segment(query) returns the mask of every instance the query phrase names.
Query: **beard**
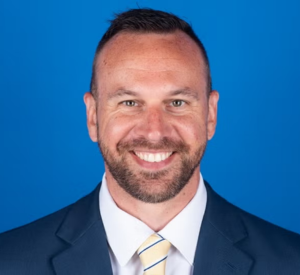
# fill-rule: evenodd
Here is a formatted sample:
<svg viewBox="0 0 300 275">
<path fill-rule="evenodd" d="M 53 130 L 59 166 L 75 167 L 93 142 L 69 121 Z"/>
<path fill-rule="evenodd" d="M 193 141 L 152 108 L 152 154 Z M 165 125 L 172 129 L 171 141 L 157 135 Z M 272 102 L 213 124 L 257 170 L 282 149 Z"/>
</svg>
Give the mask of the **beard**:
<svg viewBox="0 0 300 275">
<path fill-rule="evenodd" d="M 190 147 L 182 141 L 175 141 L 168 138 L 164 138 L 158 142 L 154 143 L 150 142 L 144 138 L 135 139 L 130 141 L 120 141 L 117 145 L 116 153 L 113 153 L 98 135 L 98 144 L 104 160 L 109 170 L 113 177 L 119 185 L 123 189 L 134 198 L 147 203 L 160 203 L 171 199 L 177 195 L 187 185 L 195 170 L 199 165 L 205 151 L 207 140 L 198 146 L 194 153 L 191 153 Z M 129 154 L 134 154 L 133 150 L 142 150 L 140 149 L 148 150 L 146 149 L 172 152 L 181 158 L 169 168 L 163 169 L 159 171 L 148 171 L 135 168 L 134 160 L 130 160 Z"/>
</svg>

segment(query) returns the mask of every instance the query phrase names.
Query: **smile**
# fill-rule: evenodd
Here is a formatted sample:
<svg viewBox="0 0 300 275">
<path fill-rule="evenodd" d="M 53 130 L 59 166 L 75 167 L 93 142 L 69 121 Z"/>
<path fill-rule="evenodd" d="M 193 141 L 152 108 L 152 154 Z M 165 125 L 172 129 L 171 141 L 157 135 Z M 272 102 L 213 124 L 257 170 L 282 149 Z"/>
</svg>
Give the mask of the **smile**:
<svg viewBox="0 0 300 275">
<path fill-rule="evenodd" d="M 139 157 L 141 159 L 148 162 L 160 162 L 165 160 L 171 156 L 173 152 L 169 152 L 155 153 L 138 152 L 134 151 L 135 155 Z"/>
</svg>

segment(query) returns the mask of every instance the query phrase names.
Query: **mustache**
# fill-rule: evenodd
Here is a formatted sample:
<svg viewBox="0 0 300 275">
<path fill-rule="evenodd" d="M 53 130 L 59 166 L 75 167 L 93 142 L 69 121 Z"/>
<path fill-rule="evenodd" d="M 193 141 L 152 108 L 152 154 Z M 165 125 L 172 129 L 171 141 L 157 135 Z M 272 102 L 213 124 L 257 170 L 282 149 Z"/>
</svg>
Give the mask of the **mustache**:
<svg viewBox="0 0 300 275">
<path fill-rule="evenodd" d="M 155 143 L 150 141 L 145 138 L 139 138 L 128 141 L 120 141 L 117 145 L 117 149 L 120 153 L 126 151 L 133 151 L 136 149 L 142 149 L 159 150 L 182 152 L 187 152 L 190 150 L 190 146 L 185 143 L 182 141 L 178 141 L 165 137 Z"/>
</svg>

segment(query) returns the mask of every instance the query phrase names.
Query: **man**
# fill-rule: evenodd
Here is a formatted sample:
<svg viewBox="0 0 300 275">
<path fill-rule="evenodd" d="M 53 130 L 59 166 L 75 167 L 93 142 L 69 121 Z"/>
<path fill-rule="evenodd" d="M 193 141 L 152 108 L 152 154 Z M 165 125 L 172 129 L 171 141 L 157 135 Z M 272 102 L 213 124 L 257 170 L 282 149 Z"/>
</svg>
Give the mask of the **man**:
<svg viewBox="0 0 300 275">
<path fill-rule="evenodd" d="M 0 236 L 0 274 L 8 275 L 17 274 L 55 274 L 60 275 L 73 274 L 118 274 L 122 275 L 137 274 L 194 274 L 285 275 L 300 274 L 300 236 L 271 224 L 247 213 L 232 205 L 217 195 L 199 173 L 201 159 L 204 153 L 207 141 L 213 137 L 216 128 L 218 95 L 217 91 L 212 91 L 208 59 L 203 45 L 186 22 L 173 15 L 159 11 L 144 9 L 128 11 L 117 16 L 99 43 L 94 60 L 90 92 L 84 96 L 87 112 L 87 124 L 91 139 L 98 143 L 105 162 L 105 174 L 101 183 L 92 193 L 73 204 L 57 212 L 23 227 L 5 233 Z"/>
</svg>

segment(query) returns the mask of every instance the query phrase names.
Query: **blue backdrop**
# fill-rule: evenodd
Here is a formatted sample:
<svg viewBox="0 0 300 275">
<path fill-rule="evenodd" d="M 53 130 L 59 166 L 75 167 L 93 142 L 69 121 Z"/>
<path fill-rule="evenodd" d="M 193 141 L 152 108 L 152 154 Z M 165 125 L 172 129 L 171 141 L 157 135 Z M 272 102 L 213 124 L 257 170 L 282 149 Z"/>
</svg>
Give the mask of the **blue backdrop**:
<svg viewBox="0 0 300 275">
<path fill-rule="evenodd" d="M 88 1 L 60 1 L 16 0 L 0 2 L 0 132 L 0 232 L 29 222 L 63 207 L 91 191 L 102 178 L 103 162 L 96 144 L 89 140 L 86 125 L 85 108 L 82 99 L 84 92 L 88 90 L 93 56 L 97 43 L 108 26 L 107 19 L 112 18 L 112 14 L 129 8 L 150 7 L 175 13 L 190 22 L 206 46 L 211 64 L 214 88 L 220 91 L 219 117 L 216 135 L 209 144 L 202 167 L 204 178 L 209 181 L 216 191 L 233 203 L 250 212 L 281 226 L 300 233 L 300 80 L 300 0 L 249 0 L 170 1 L 166 0 Z"/>
</svg>

